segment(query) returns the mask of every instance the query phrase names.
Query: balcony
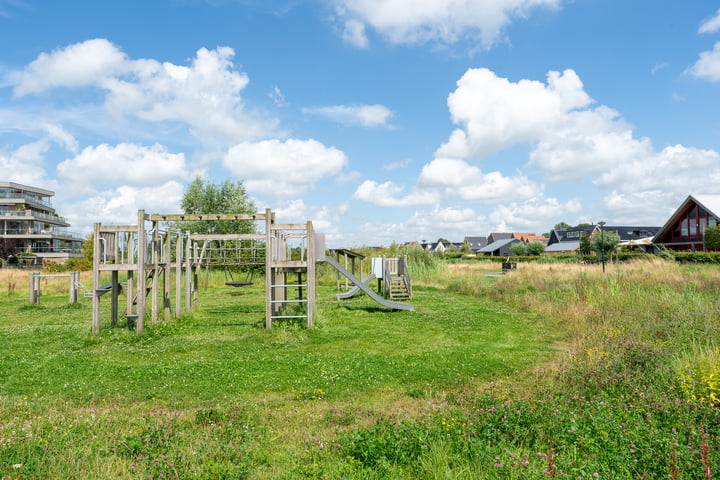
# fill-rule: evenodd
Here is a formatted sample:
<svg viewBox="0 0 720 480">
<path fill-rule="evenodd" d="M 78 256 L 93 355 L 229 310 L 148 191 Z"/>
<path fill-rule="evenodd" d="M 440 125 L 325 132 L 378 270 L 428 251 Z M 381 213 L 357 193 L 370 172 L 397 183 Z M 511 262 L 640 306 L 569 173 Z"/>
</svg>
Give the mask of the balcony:
<svg viewBox="0 0 720 480">
<path fill-rule="evenodd" d="M 0 235 L 6 236 L 10 236 L 14 235 L 19 236 L 35 236 L 40 235 L 50 237 L 66 237 L 81 241 L 85 241 L 81 233 L 68 231 L 63 228 L 37 229 L 13 227 L 4 228 L 0 224 Z"/>
<path fill-rule="evenodd" d="M 49 198 L 46 200 L 41 199 L 34 196 L 22 193 L 4 192 L 0 194 L 0 199 L 21 199 L 40 205 L 52 208 L 52 204 Z"/>
<path fill-rule="evenodd" d="M 34 219 L 40 219 L 54 222 L 59 223 L 68 223 L 64 217 L 58 215 L 48 214 L 31 210 L 22 210 L 18 211 L 12 211 L 0 212 L 0 217 L 7 217 L 20 218 L 29 220 Z"/>
</svg>

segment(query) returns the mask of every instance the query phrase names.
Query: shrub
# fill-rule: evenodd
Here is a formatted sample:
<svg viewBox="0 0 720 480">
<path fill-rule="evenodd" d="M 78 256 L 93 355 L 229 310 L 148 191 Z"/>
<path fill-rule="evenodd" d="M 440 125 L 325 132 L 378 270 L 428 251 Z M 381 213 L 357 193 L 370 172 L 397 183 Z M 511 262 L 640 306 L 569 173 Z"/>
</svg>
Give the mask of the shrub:
<svg viewBox="0 0 720 480">
<path fill-rule="evenodd" d="M 720 349 L 712 350 L 701 352 L 691 357 L 686 358 L 678 362 L 678 382 L 679 388 L 685 398 L 690 401 L 705 405 L 715 405 L 720 406 Z"/>
</svg>

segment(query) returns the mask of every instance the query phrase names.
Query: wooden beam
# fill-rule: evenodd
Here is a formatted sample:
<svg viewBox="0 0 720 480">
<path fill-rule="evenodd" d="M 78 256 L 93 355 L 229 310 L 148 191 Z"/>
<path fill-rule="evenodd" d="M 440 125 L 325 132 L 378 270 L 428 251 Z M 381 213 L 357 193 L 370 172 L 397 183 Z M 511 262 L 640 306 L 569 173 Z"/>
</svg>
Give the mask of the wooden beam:
<svg viewBox="0 0 720 480">
<path fill-rule="evenodd" d="M 109 233 L 114 232 L 137 232 L 137 225 L 125 226 L 114 225 L 110 226 L 107 225 L 103 226 L 98 227 L 100 232 L 105 232 Z"/>
<path fill-rule="evenodd" d="M 266 234 L 191 234 L 190 237 L 191 240 L 255 240 L 266 241 Z"/>
<path fill-rule="evenodd" d="M 257 213 L 253 214 L 153 214 L 149 215 L 149 220 L 154 222 L 167 221 L 204 221 L 208 220 L 219 221 L 246 220 L 253 221 L 251 220 L 264 221 L 266 218 L 266 214 L 262 213 Z"/>
<path fill-rule="evenodd" d="M 271 230 L 306 230 L 307 226 L 306 224 L 273 224 L 271 228 L 273 229 Z"/>
</svg>

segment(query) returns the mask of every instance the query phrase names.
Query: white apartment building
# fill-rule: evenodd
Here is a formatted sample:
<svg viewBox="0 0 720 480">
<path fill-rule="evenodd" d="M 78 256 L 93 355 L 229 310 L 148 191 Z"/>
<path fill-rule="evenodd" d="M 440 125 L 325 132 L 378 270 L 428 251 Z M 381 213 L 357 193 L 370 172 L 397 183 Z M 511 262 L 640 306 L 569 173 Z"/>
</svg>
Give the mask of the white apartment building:
<svg viewBox="0 0 720 480">
<path fill-rule="evenodd" d="M 22 252 L 35 254 L 38 258 L 59 260 L 82 256 L 81 249 L 84 240 L 80 235 L 66 230 L 70 225 L 63 217 L 58 214 L 52 206 L 52 199 L 54 192 L 40 188 L 9 182 L 0 182 L 0 238 L 8 239 L 15 242 L 15 246 Z"/>
</svg>

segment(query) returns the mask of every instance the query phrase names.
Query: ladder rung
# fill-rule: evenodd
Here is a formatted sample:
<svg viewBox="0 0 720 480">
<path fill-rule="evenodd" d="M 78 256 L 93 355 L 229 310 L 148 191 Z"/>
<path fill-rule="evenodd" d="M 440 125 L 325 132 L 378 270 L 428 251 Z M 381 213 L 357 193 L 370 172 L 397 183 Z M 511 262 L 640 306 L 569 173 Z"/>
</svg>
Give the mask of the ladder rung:
<svg viewBox="0 0 720 480">
<path fill-rule="evenodd" d="M 307 284 L 290 284 L 282 285 L 284 284 L 279 284 L 277 285 L 271 285 L 271 288 L 290 287 L 307 287 Z"/>
<path fill-rule="evenodd" d="M 273 303 L 307 303 L 307 300 L 274 300 L 270 302 Z"/>
<path fill-rule="evenodd" d="M 271 316 L 272 319 L 278 319 L 295 318 L 307 318 L 307 315 L 299 315 L 297 316 Z"/>
</svg>

